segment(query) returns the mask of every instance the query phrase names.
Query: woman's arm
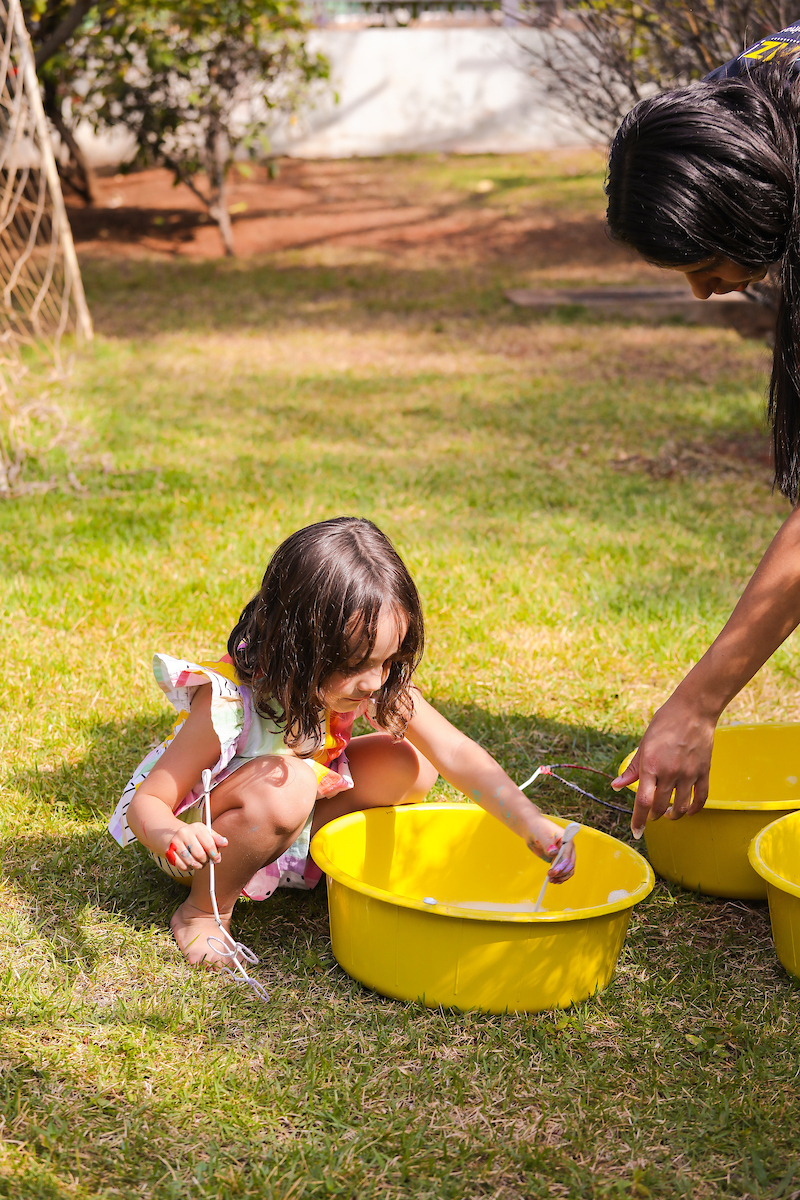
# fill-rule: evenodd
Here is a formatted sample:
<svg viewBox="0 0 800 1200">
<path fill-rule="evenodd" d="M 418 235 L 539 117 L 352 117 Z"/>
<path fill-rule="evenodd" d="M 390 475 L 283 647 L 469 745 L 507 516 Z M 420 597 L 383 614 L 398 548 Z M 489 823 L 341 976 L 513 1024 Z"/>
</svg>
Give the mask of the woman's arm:
<svg viewBox="0 0 800 1200">
<path fill-rule="evenodd" d="M 405 736 L 437 769 L 446 780 L 521 837 L 531 850 L 546 861 L 552 860 L 560 847 L 562 828 L 544 815 L 520 790 L 495 760 L 477 744 L 457 729 L 424 699 L 415 687 L 412 691 L 414 711 Z M 560 864 L 547 876 L 555 882 L 562 882 L 571 876 L 574 870 L 574 851 L 570 842 L 568 851 Z"/>
<path fill-rule="evenodd" d="M 675 818 L 701 810 L 708 796 L 709 770 L 714 731 L 722 711 L 797 626 L 800 621 L 800 508 L 792 513 L 772 541 L 723 630 L 653 718 L 630 765 L 612 784 L 617 790 L 639 779 L 631 826 L 634 837 L 641 838 L 647 820 L 656 820 L 668 810 L 673 790 L 676 795 L 669 816 Z"/>
<path fill-rule="evenodd" d="M 127 812 L 127 822 L 138 841 L 157 854 L 166 855 L 171 846 L 188 866 L 200 867 L 210 856 L 219 861 L 218 847 L 226 845 L 227 840 L 201 823 L 187 824 L 174 815 L 174 809 L 197 783 L 204 769 L 211 769 L 219 759 L 221 748 L 210 717 L 211 688 L 210 684 L 201 686 L 194 695 L 190 713 L 174 738 L 148 776 L 137 788 Z"/>
</svg>

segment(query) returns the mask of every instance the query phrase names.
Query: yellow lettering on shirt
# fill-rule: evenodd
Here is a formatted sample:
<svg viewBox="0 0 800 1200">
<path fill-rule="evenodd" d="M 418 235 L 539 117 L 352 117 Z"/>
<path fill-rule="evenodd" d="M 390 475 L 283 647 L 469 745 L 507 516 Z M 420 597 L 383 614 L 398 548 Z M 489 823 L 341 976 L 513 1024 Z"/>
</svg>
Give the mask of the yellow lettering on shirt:
<svg viewBox="0 0 800 1200">
<path fill-rule="evenodd" d="M 780 54 L 796 47 L 784 41 L 764 40 L 741 56 L 744 58 L 753 59 L 762 62 L 766 62 L 770 61 Z"/>
</svg>

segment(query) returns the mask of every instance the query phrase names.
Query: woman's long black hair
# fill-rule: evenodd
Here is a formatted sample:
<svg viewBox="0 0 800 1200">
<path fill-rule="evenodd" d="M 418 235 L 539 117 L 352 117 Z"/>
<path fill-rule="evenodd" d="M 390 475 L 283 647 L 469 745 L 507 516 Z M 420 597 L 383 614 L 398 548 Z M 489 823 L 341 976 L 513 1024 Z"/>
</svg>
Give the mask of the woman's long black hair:
<svg viewBox="0 0 800 1200">
<path fill-rule="evenodd" d="M 772 422 L 776 486 L 795 503 L 800 499 L 800 154 L 797 146 L 800 117 L 800 76 L 793 62 L 754 67 L 744 78 L 707 82 L 643 100 L 625 117 L 612 143 L 606 186 L 609 230 L 614 238 L 629 245 L 658 266 L 682 267 L 726 258 L 750 269 L 778 265 L 781 292 L 777 317 L 773 365 L 769 394 L 769 415 Z"/>
<path fill-rule="evenodd" d="M 400 738 L 411 714 L 410 681 L 422 655 L 424 639 L 423 619 L 419 597 L 411 576 L 388 538 L 370 520 L 342 517 L 313 524 L 292 534 L 275 552 L 268 565 L 258 594 L 246 605 L 228 639 L 228 650 L 240 680 L 251 687 L 255 709 L 285 728 L 287 745 L 295 747 L 307 739 L 316 739 L 324 709 L 322 689 L 333 673 L 355 671 L 369 659 L 375 646 L 378 618 L 382 608 L 394 613 L 405 632 L 385 682 L 375 697 L 378 724 Z"/>
</svg>

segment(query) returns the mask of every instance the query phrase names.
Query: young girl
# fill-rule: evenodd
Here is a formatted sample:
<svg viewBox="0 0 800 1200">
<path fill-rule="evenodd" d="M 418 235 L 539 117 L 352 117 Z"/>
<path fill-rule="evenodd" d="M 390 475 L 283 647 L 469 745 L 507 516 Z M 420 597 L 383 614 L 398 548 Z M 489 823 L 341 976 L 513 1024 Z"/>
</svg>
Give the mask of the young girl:
<svg viewBox="0 0 800 1200">
<path fill-rule="evenodd" d="M 178 946 L 191 964 L 219 962 L 207 939 L 218 934 L 210 901 L 208 859 L 214 859 L 219 913 L 227 930 L 239 895 L 264 900 L 278 886 L 313 887 L 322 875 L 309 856 L 309 840 L 326 822 L 349 812 L 423 800 L 439 773 L 523 838 L 534 853 L 550 862 L 561 848 L 561 828 L 541 814 L 489 755 L 442 717 L 410 682 L 423 649 L 423 619 L 415 584 L 389 541 L 369 520 L 337 518 L 306 527 L 285 540 L 269 563 L 259 592 L 245 607 L 228 640 L 228 654 L 219 662 L 194 664 L 156 654 L 155 677 L 181 715 L 171 735 L 143 761 L 128 784 L 108 828 L 123 847 L 138 838 L 167 873 L 191 884 L 191 892 L 172 917 L 171 928 Z M 212 829 L 201 821 L 202 771 L 211 770 Z M 562 882 L 574 872 L 574 851 L 570 845 L 562 862 L 548 873 L 553 882 Z M 364 714 L 376 732 L 351 738 L 354 720 Z"/>
</svg>

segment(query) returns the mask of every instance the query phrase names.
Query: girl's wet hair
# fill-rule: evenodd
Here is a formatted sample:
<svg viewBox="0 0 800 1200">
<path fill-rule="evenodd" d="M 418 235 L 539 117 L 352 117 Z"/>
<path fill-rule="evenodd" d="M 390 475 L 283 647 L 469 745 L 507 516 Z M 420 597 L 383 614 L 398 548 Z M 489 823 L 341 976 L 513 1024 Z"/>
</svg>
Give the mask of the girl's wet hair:
<svg viewBox="0 0 800 1200">
<path fill-rule="evenodd" d="M 324 712 L 323 687 L 335 672 L 355 672 L 371 657 L 376 640 L 378 616 L 383 608 L 397 614 L 400 630 L 407 623 L 398 652 L 391 661 L 388 677 L 375 697 L 377 722 L 396 737 L 403 735 L 411 712 L 410 681 L 422 655 L 424 640 L 423 618 L 417 589 L 408 571 L 387 537 L 368 519 L 343 517 L 317 523 L 297 531 L 281 544 L 268 564 L 259 593 L 246 605 L 228 640 L 228 650 L 240 680 L 251 687 L 255 709 L 285 727 L 287 744 L 294 748 L 307 739 L 316 739 Z M 276 703 L 283 712 L 276 715 Z"/>
<path fill-rule="evenodd" d="M 657 266 L 684 267 L 725 258 L 751 269 L 779 264 L 781 289 L 769 397 L 769 414 L 772 421 L 776 486 L 796 503 L 800 496 L 800 154 L 797 147 L 800 116 L 800 80 L 795 63 L 785 62 L 755 67 L 744 77 L 705 83 L 641 100 L 623 121 L 612 143 L 606 187 L 609 230 L 615 239 L 629 245 Z"/>
</svg>

